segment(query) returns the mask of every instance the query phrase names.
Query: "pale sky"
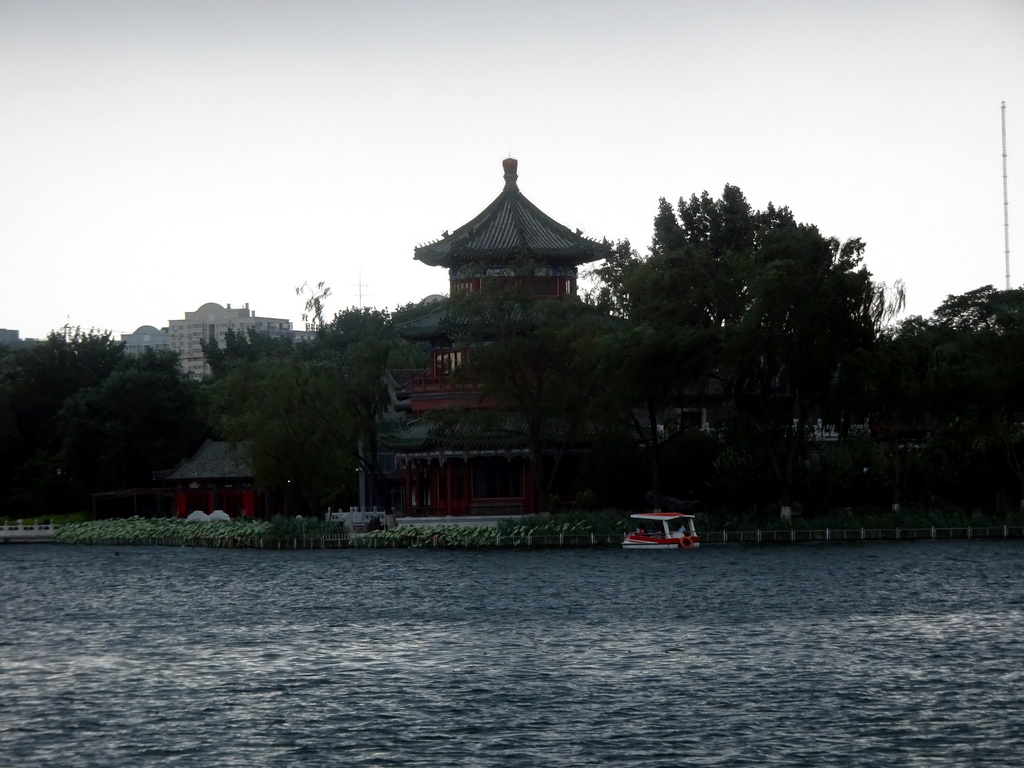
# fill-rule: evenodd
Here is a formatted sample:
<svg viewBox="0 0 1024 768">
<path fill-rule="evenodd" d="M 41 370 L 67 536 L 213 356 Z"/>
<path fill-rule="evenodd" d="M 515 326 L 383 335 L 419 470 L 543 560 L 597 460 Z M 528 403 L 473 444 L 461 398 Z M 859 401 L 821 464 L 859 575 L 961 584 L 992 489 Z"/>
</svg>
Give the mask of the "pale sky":
<svg viewBox="0 0 1024 768">
<path fill-rule="evenodd" d="M 753 1 L 430 0 L 226 0 L 0 0 L 0 326 L 37 338 L 67 323 L 126 334 L 145 324 L 160 327 L 207 302 L 249 306 L 259 315 L 299 321 L 303 306 L 295 286 L 323 281 L 334 290 L 329 312 L 360 304 L 388 308 L 447 291 L 447 272 L 412 260 L 413 248 L 467 222 L 501 192 L 503 157 L 517 157 L 521 192 L 556 220 L 593 238 L 626 239 L 646 254 L 658 203 L 738 184 L 753 206 L 788 205 L 798 217 L 841 239 L 859 236 L 867 243 L 865 263 L 878 281 L 905 280 L 909 313 L 928 316 L 945 297 L 988 284 L 1005 287 L 1000 101 L 1006 101 L 1012 286 L 1024 285 L 1024 6 L 1020 0 Z"/>
</svg>

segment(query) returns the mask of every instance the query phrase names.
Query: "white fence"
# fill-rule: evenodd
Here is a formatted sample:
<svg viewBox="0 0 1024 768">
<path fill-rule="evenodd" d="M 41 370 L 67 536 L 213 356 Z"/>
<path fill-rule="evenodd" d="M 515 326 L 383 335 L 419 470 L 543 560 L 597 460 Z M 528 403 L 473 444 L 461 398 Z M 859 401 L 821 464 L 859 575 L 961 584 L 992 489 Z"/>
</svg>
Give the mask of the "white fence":
<svg viewBox="0 0 1024 768">
<path fill-rule="evenodd" d="M 0 542 L 9 543 L 26 543 L 51 541 L 55 533 L 55 526 L 51 524 L 25 525 L 19 522 L 15 525 L 11 526 L 6 525 L 0 526 Z"/>
<path fill-rule="evenodd" d="M 345 523 L 350 533 L 361 533 L 371 530 L 385 528 L 385 511 L 379 507 L 364 508 L 356 507 L 350 507 L 348 511 L 334 510 L 329 507 L 325 517 L 325 521 Z"/>
</svg>

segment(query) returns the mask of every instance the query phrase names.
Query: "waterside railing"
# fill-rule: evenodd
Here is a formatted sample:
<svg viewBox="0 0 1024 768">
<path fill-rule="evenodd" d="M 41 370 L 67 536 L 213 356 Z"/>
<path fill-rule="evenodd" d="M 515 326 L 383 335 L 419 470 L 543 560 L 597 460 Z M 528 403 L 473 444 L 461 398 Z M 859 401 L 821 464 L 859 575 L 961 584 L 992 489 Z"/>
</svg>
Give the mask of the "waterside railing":
<svg viewBox="0 0 1024 768">
<path fill-rule="evenodd" d="M 738 531 L 717 531 L 701 532 L 701 543 L 787 543 L 810 542 L 888 541 L 903 541 L 949 539 L 973 539 L 1024 538 L 1024 526 L 1004 526 L 990 527 L 955 527 L 899 528 L 805 529 Z"/>
</svg>

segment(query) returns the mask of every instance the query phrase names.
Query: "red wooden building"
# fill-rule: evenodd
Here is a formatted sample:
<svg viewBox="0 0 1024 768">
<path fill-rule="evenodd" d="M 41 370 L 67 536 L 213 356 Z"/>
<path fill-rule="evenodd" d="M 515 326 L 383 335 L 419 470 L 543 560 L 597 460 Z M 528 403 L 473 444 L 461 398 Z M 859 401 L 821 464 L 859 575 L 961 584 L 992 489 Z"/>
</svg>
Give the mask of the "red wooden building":
<svg viewBox="0 0 1024 768">
<path fill-rule="evenodd" d="M 175 516 L 185 517 L 193 511 L 199 510 L 209 514 L 216 510 L 222 510 L 232 517 L 264 517 L 269 515 L 270 497 L 257 487 L 243 446 L 238 446 L 225 442 L 207 440 L 192 457 L 184 461 L 165 478 L 165 483 L 173 487 Z"/>
</svg>

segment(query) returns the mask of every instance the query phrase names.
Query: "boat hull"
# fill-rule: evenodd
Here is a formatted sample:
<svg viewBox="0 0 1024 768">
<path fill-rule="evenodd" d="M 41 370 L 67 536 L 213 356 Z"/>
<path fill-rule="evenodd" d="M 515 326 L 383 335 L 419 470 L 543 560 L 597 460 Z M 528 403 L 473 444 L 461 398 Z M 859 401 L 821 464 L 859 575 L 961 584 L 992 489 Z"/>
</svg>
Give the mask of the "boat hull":
<svg viewBox="0 0 1024 768">
<path fill-rule="evenodd" d="M 699 542 L 692 539 L 687 544 L 681 539 L 653 539 L 648 537 L 628 536 L 622 543 L 622 547 L 626 549 L 687 549 L 699 547 Z"/>
</svg>

